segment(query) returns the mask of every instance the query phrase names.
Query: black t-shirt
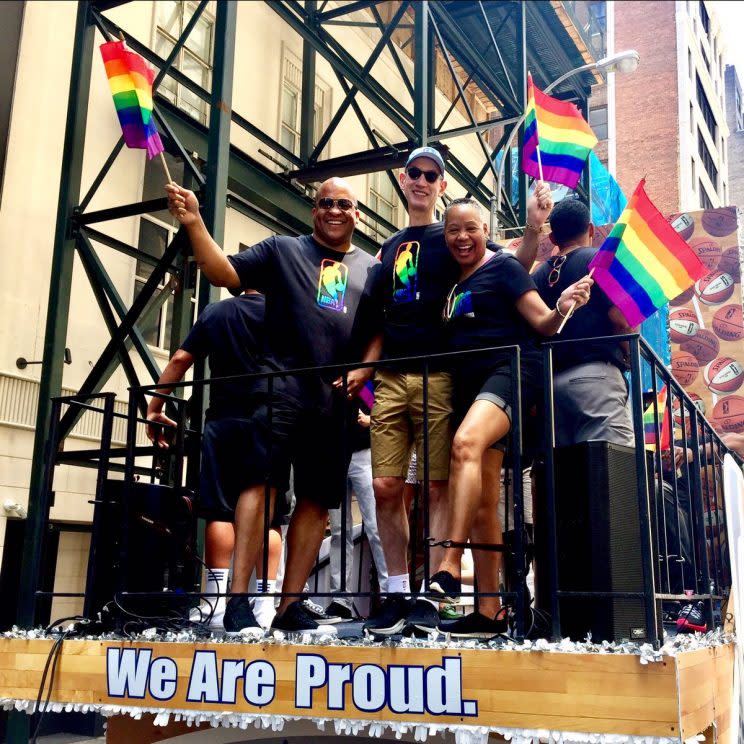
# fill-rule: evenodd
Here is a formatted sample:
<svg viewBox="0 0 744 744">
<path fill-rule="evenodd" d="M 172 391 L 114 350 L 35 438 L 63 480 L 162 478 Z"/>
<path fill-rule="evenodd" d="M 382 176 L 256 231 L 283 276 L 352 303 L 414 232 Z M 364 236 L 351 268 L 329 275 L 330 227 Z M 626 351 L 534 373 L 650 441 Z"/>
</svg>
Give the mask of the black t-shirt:
<svg viewBox="0 0 744 744">
<path fill-rule="evenodd" d="M 616 330 L 608 315 L 613 304 L 601 288 L 594 283 L 589 302 L 583 307 L 579 308 L 566 324 L 558 338 L 562 341 L 614 335 Z M 566 260 L 560 268 L 560 274 L 557 282 L 553 287 L 548 286 L 548 278 L 555 258 L 547 261 L 537 269 L 533 276 L 537 289 L 547 306 L 553 308 L 563 290 L 580 279 L 588 273 L 588 265 L 599 249 L 584 246 L 566 254 Z M 623 371 L 628 368 L 623 351 L 619 343 L 580 343 L 556 345 L 553 350 L 553 366 L 555 371 L 561 371 L 580 364 L 598 361 L 606 361 L 614 364 Z"/>
<path fill-rule="evenodd" d="M 383 243 L 380 256 L 382 267 L 379 277 L 378 293 L 384 314 L 384 333 L 383 356 L 389 358 L 424 355 L 445 352 L 442 315 L 442 308 L 448 292 L 459 275 L 459 266 L 450 254 L 445 243 L 442 223 L 438 222 L 425 226 L 408 227 L 394 234 Z"/>
<path fill-rule="evenodd" d="M 524 268 L 512 254 L 499 251 L 471 275 L 451 288 L 444 311 L 446 322 L 449 351 L 459 351 L 496 346 L 520 345 L 522 354 L 534 359 L 539 358 L 533 330 L 516 309 L 516 301 L 528 291 L 536 289 L 533 280 Z M 509 354 L 495 352 L 491 354 L 462 356 L 456 370 L 469 374 L 476 374 L 489 368 L 509 363 Z"/>
<path fill-rule="evenodd" d="M 253 287 L 266 295 L 265 331 L 268 369 L 288 369 L 358 361 L 372 334 L 372 293 L 379 264 L 374 258 L 357 248 L 345 253 L 326 248 L 309 235 L 297 237 L 273 236 L 230 258 L 244 288 Z M 320 376 L 308 375 L 292 380 L 275 380 L 274 389 L 279 393 L 294 398 L 304 405 L 328 408 L 331 392 L 328 384 L 338 373 L 327 372 Z"/>
<path fill-rule="evenodd" d="M 180 347 L 198 359 L 209 359 L 211 378 L 260 372 L 264 346 L 264 321 L 265 299 L 262 295 L 254 294 L 235 297 L 208 305 L 199 316 L 190 332 Z M 207 418 L 238 417 L 250 414 L 249 396 L 256 383 L 254 380 L 235 380 L 209 385 L 210 404 L 207 413 Z"/>
</svg>

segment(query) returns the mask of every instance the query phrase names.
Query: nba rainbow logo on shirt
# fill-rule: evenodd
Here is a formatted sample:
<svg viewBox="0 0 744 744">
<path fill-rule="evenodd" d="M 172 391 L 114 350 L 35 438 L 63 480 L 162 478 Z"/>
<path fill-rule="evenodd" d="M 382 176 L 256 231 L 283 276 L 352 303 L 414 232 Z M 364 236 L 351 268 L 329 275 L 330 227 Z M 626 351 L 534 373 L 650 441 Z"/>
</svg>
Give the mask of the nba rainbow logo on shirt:
<svg viewBox="0 0 744 744">
<path fill-rule="evenodd" d="M 445 310 L 445 320 L 451 320 L 457 317 L 463 316 L 470 317 L 474 317 L 474 314 L 471 291 L 462 292 L 455 294 L 453 290 L 448 298 Z"/>
<path fill-rule="evenodd" d="M 348 267 L 342 263 L 328 259 L 323 259 L 320 268 L 318 285 L 317 304 L 322 307 L 340 312 L 346 312 L 344 301 L 348 278 Z"/>
<path fill-rule="evenodd" d="M 417 281 L 418 277 L 417 273 L 420 245 L 418 241 L 400 243 L 395 257 L 393 281 L 393 302 L 398 303 L 410 302 L 418 299 Z"/>
</svg>

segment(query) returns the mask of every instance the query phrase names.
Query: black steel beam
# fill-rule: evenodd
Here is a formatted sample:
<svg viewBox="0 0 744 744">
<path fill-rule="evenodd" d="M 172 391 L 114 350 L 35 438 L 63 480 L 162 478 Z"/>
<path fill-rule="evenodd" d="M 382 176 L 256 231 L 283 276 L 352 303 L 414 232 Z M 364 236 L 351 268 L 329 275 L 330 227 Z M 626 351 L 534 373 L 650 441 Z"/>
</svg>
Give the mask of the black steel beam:
<svg viewBox="0 0 744 744">
<path fill-rule="evenodd" d="M 315 122 L 316 53 L 309 41 L 303 40 L 303 46 L 301 91 L 300 132 L 300 159 L 306 164 L 310 162 L 310 156 L 313 149 Z M 316 0 L 306 0 L 305 9 L 311 23 L 316 22 L 315 16 L 316 10 Z"/>
<path fill-rule="evenodd" d="M 376 5 L 379 0 L 358 0 L 355 2 L 344 3 L 339 7 L 329 11 L 320 13 L 317 16 L 318 22 L 322 24 L 332 19 L 360 10 Z"/>
<path fill-rule="evenodd" d="M 160 259 L 90 227 L 85 226 L 81 228 L 81 232 L 86 235 L 92 240 L 102 244 L 134 259 L 155 267 L 160 263 Z M 174 273 L 178 271 L 178 267 L 175 264 L 168 267 L 169 272 Z"/>
<path fill-rule="evenodd" d="M 167 197 L 148 200 L 86 213 L 82 213 L 76 212 L 73 217 L 74 222 L 78 225 L 87 225 L 99 222 L 114 220 L 167 209 Z"/>
</svg>

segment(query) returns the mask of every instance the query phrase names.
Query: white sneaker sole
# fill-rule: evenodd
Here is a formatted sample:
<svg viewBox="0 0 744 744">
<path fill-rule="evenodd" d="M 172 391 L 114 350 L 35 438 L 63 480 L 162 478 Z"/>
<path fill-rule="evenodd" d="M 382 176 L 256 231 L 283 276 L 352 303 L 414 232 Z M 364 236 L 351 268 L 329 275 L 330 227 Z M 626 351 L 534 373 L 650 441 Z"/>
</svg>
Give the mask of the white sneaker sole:
<svg viewBox="0 0 744 744">
<path fill-rule="evenodd" d="M 406 623 L 405 618 L 401 618 L 396 624 L 387 628 L 363 628 L 364 632 L 371 635 L 388 636 L 400 633 L 403 629 Z"/>
</svg>

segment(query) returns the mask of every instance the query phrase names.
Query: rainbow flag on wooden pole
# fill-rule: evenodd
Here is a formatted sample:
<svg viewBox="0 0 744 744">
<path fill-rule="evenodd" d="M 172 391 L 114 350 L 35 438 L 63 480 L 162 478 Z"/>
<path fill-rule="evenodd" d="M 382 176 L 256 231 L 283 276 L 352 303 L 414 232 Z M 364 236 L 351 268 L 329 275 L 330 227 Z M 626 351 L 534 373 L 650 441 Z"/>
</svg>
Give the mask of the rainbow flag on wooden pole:
<svg viewBox="0 0 744 744">
<path fill-rule="evenodd" d="M 572 189 L 576 188 L 590 152 L 598 141 L 590 126 L 584 119 L 575 104 L 559 100 L 545 94 L 534 85 L 531 74 L 528 72 L 528 94 L 523 145 L 522 168 L 525 173 L 539 179 L 564 184 Z"/>
<path fill-rule="evenodd" d="M 589 266 L 597 283 L 622 313 L 631 327 L 637 326 L 662 306 L 682 293 L 708 272 L 698 257 L 651 202 L 644 189 L 645 180 L 641 180 L 625 209 Z"/>
<path fill-rule="evenodd" d="M 145 149 L 150 159 L 159 154 L 169 183 L 172 181 L 163 154 L 164 148 L 153 118 L 153 108 L 152 87 L 154 76 L 152 69 L 147 65 L 142 57 L 126 49 L 123 40 L 103 43 L 100 47 L 110 88 L 126 145 L 130 148 Z"/>
</svg>

